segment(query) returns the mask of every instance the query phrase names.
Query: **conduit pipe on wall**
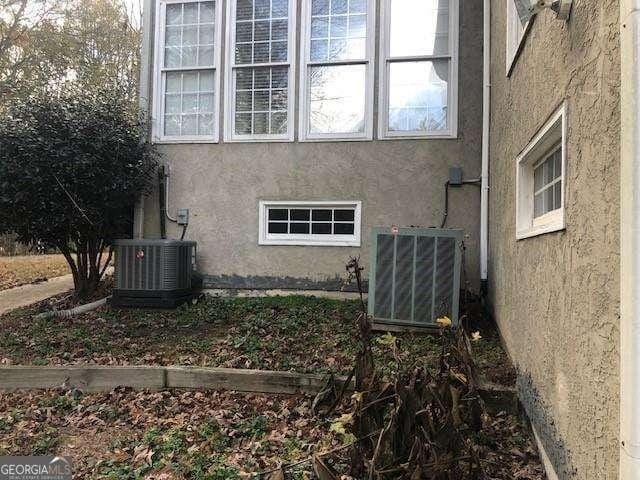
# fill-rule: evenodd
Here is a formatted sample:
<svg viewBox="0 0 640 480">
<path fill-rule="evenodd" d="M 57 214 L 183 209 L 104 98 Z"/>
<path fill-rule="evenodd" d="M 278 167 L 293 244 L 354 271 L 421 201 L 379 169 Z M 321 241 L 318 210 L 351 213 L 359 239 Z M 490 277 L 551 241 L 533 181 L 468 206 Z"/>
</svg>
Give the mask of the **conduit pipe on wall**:
<svg viewBox="0 0 640 480">
<path fill-rule="evenodd" d="M 620 0 L 621 81 L 620 96 L 621 114 L 620 243 L 620 431 L 620 480 L 640 480 L 640 0 Z"/>
<path fill-rule="evenodd" d="M 489 200 L 489 152 L 490 118 L 490 101 L 491 85 L 490 81 L 491 37 L 490 23 L 491 19 L 491 0 L 484 0 L 483 27 L 483 105 L 482 138 L 481 194 L 480 245 L 480 267 L 482 290 L 486 293 L 488 274 L 488 234 L 489 212 L 488 204 Z"/>
</svg>

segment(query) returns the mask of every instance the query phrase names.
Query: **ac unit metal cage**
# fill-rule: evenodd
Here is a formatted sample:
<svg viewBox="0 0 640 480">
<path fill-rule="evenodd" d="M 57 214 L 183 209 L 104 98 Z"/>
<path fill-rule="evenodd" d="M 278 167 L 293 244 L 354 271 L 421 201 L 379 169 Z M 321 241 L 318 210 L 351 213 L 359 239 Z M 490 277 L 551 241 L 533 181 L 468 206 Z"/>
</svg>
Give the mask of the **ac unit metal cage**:
<svg viewBox="0 0 640 480">
<path fill-rule="evenodd" d="M 193 297 L 193 277 L 195 268 L 196 242 L 165 239 L 129 239 L 115 241 L 115 287 L 112 300 L 114 306 L 172 307 Z"/>
<path fill-rule="evenodd" d="M 372 229 L 371 262 L 369 280 L 368 311 L 376 323 L 382 323 L 420 327 L 435 327 L 437 319 L 447 315 L 452 321 L 453 325 L 457 327 L 459 311 L 460 277 L 463 231 L 451 229 L 434 229 L 377 227 Z"/>
</svg>

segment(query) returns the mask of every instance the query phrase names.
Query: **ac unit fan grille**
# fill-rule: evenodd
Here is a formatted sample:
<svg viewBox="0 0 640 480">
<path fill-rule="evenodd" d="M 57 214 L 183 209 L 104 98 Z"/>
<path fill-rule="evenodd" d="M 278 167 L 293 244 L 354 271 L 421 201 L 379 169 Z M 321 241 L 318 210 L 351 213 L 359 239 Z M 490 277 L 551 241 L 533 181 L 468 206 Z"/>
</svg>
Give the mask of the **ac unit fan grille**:
<svg viewBox="0 0 640 480">
<path fill-rule="evenodd" d="M 461 258 L 460 247 L 463 232 L 456 230 L 419 229 L 401 229 L 396 235 L 387 228 L 375 228 L 373 232 L 373 249 L 370 279 L 369 312 L 376 320 L 407 324 L 434 325 L 436 319 L 445 315 L 458 322 L 459 274 Z"/>
</svg>

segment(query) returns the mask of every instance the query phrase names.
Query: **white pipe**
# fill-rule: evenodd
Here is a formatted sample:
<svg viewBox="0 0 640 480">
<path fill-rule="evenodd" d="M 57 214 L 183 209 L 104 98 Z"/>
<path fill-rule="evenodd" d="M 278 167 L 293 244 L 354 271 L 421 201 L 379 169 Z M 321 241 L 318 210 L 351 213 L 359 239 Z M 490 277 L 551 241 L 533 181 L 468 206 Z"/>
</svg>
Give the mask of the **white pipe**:
<svg viewBox="0 0 640 480">
<path fill-rule="evenodd" d="M 640 480 L 640 0 L 620 0 L 621 78 L 620 98 L 621 118 L 620 236 L 621 240 L 620 251 L 620 444 L 620 480 Z"/>
<path fill-rule="evenodd" d="M 177 218 L 172 217 L 169 212 L 170 210 L 170 202 L 169 204 L 170 197 L 169 193 L 170 187 L 170 175 L 171 169 L 167 163 L 165 166 L 165 206 L 166 216 L 172 223 L 177 223 Z"/>
<path fill-rule="evenodd" d="M 480 252 L 480 269 L 481 279 L 484 283 L 488 277 L 488 234 L 489 212 L 488 204 L 489 202 L 489 150 L 490 128 L 490 105 L 491 81 L 490 72 L 491 50 L 490 22 L 491 10 L 491 0 L 484 0 L 483 27 L 483 101 L 482 146 L 481 187 Z"/>
</svg>

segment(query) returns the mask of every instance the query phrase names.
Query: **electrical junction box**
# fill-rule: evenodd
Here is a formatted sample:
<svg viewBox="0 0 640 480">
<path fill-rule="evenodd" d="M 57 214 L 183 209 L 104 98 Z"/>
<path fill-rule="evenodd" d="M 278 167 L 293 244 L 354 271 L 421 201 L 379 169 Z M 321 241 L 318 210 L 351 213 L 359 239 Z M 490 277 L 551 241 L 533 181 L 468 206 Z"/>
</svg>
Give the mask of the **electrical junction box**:
<svg viewBox="0 0 640 480">
<path fill-rule="evenodd" d="M 459 186 L 463 184 L 463 176 L 462 169 L 459 167 L 450 167 L 449 170 L 449 185 L 454 186 Z"/>
<path fill-rule="evenodd" d="M 187 209 L 179 209 L 177 212 L 177 224 L 182 226 L 187 225 L 188 225 L 189 221 L 189 210 Z"/>
</svg>

